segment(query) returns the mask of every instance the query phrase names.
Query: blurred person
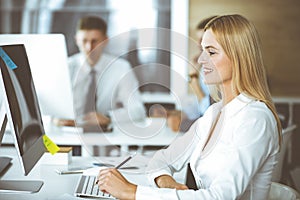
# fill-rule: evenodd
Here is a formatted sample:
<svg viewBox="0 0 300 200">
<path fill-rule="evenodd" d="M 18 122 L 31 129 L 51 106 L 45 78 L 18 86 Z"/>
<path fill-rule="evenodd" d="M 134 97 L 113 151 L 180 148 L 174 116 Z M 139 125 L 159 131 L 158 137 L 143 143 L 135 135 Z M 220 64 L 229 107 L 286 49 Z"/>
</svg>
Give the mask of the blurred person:
<svg viewBox="0 0 300 200">
<path fill-rule="evenodd" d="M 153 112 L 151 116 L 162 117 L 166 116 L 167 120 L 167 124 L 174 132 L 180 131 L 185 132 L 189 129 L 193 122 L 203 115 L 206 110 L 210 104 L 210 99 L 209 92 L 207 86 L 203 83 L 203 79 L 201 79 L 199 74 L 200 66 L 197 62 L 197 58 L 198 58 L 201 52 L 199 52 L 193 60 L 193 64 L 190 70 L 189 75 L 189 85 L 196 98 L 194 98 L 192 102 L 188 102 L 184 97 L 183 102 L 182 111 L 176 110 L 168 110 L 164 112 L 153 109 Z M 196 27 L 197 42 L 200 47 L 205 25 L 212 19 L 217 16 L 212 16 L 204 19 L 200 21 Z"/>
<path fill-rule="evenodd" d="M 197 100 L 193 102 L 189 105 L 184 106 L 182 110 L 183 110 L 181 124 L 181 128 L 183 131 L 187 131 L 190 126 L 191 126 L 193 122 L 203 115 L 211 103 L 211 101 L 208 88 L 207 87 L 204 83 L 199 73 L 201 66 L 197 61 L 201 53 L 201 48 L 200 48 L 199 48 L 199 52 L 195 57 L 194 55 L 193 64 L 191 68 L 190 67 L 189 76 L 189 85 L 192 91 L 195 95 Z M 204 31 L 204 28 L 207 23 L 216 16 L 213 16 L 205 18 L 199 22 L 196 28 L 197 44 L 198 42 L 199 47 L 201 46 L 201 43 Z"/>
<path fill-rule="evenodd" d="M 79 20 L 75 37 L 76 43 L 80 52 L 74 55 L 69 58 L 69 67 L 73 89 L 75 111 L 77 124 L 92 125 L 99 125 L 104 129 L 112 122 L 129 122 L 133 120 L 142 120 L 145 116 L 145 109 L 140 96 L 138 81 L 129 63 L 122 58 L 113 56 L 105 53 L 103 51 L 108 41 L 107 30 L 107 24 L 103 19 L 93 16 L 86 16 Z M 75 126 L 75 120 L 61 119 L 56 122 L 58 125 Z M 96 86 L 89 85 L 95 80 Z"/>
<path fill-rule="evenodd" d="M 149 177 L 150 182 L 153 186 L 147 186 L 137 185 L 127 181 L 117 169 L 109 168 L 100 170 L 98 177 L 98 185 L 100 189 L 120 199 L 146 199 L 221 199 L 262 200 L 267 199 L 271 183 L 272 173 L 276 164 L 281 141 L 281 125 L 277 114 L 267 85 L 265 69 L 263 62 L 259 38 L 254 25 L 241 15 L 223 15 L 213 19 L 205 26 L 203 38 L 201 45 L 203 50 L 198 60 L 201 65 L 205 83 L 216 89 L 209 92 L 216 102 L 209 107 L 203 116 L 194 123 L 187 133 L 175 140 L 168 148 L 158 151 L 149 162 L 146 172 Z M 176 182 L 172 175 L 189 164 L 198 189 L 190 189 L 185 184 Z"/>
</svg>

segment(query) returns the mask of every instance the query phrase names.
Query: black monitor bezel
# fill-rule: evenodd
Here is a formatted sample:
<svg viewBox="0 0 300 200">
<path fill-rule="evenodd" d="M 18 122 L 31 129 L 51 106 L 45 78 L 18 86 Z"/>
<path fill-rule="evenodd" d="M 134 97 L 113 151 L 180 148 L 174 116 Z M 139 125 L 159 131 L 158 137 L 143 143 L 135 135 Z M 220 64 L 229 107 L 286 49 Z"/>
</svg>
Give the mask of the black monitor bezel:
<svg viewBox="0 0 300 200">
<path fill-rule="evenodd" d="M 39 108 L 36 109 L 36 112 L 40 119 L 39 123 L 41 127 L 41 134 L 38 138 L 27 150 L 22 153 L 20 147 L 21 142 L 18 137 L 15 124 L 18 123 L 13 120 L 12 114 L 14 115 L 13 109 L 9 102 L 9 98 L 15 98 L 11 94 L 12 91 L 7 91 L 3 77 L 8 70 L 11 70 L 1 58 L 0 60 L 0 74 L 1 86 L 4 92 L 3 99 L 3 103 L 6 109 L 6 111 L 8 122 L 11 128 L 11 132 L 14 139 L 15 148 L 17 149 L 17 152 L 24 175 L 28 175 L 29 173 L 40 159 L 46 150 L 44 144 L 43 137 L 45 133 L 42 120 L 41 115 Z M 24 52 L 26 57 L 27 62 L 21 67 L 28 67 L 28 72 L 32 82 L 32 87 L 31 89 L 33 93 L 33 97 L 35 101 L 38 101 L 35 90 L 27 57 L 25 48 L 23 44 L 17 45 L 8 45 L 0 46 L 3 48 L 9 46 L 19 46 L 19 48 L 24 48 Z"/>
</svg>

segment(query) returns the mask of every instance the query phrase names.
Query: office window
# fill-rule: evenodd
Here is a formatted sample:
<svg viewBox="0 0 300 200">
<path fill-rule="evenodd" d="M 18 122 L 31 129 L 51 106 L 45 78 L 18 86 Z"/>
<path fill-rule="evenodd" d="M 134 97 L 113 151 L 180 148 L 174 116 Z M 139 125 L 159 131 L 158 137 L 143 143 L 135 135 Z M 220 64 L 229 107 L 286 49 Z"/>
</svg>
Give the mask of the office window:
<svg viewBox="0 0 300 200">
<path fill-rule="evenodd" d="M 80 17 L 87 15 L 95 15 L 104 18 L 108 24 L 108 34 L 110 38 L 110 42 L 107 48 L 108 52 L 126 59 L 131 63 L 141 84 L 140 90 L 143 92 L 164 92 L 168 93 L 170 90 L 170 50 L 170 33 L 160 30 L 171 28 L 171 0 L 166 0 L 162 1 L 158 0 L 54 0 L 0 0 L 0 33 L 62 33 L 66 36 L 68 53 L 70 56 L 78 51 L 74 39 L 76 23 Z M 140 48 L 146 43 L 155 48 Z"/>
</svg>

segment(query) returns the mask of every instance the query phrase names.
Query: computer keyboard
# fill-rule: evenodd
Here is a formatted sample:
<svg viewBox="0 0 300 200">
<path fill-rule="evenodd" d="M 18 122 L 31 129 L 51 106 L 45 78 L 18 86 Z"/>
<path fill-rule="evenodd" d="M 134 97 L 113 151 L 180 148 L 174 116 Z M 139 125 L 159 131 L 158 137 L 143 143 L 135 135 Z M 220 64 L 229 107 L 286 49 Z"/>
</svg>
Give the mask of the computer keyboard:
<svg viewBox="0 0 300 200">
<path fill-rule="evenodd" d="M 81 197 L 88 197 L 104 199 L 117 199 L 115 198 L 109 194 L 102 192 L 99 188 L 97 184 L 95 184 L 96 180 L 96 176 L 86 175 L 82 175 L 77 186 L 76 190 L 75 195 Z"/>
</svg>

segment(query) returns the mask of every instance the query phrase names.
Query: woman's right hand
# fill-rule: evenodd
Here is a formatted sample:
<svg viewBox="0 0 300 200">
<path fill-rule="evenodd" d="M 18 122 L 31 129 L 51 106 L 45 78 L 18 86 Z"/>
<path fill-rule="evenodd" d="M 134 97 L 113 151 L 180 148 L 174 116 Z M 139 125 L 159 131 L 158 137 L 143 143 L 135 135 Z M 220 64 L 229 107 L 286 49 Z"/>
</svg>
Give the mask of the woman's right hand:
<svg viewBox="0 0 300 200">
<path fill-rule="evenodd" d="M 155 177 L 155 181 L 158 187 L 163 188 L 174 188 L 178 190 L 187 190 L 189 189 L 186 185 L 176 182 L 174 178 L 168 175 L 162 175 L 160 176 L 156 178 Z"/>
<path fill-rule="evenodd" d="M 127 200 L 134 200 L 136 195 L 137 185 L 131 183 L 127 181 L 127 180 L 117 169 L 113 168 L 109 168 L 105 169 L 101 169 L 97 178 L 97 183 L 101 191 L 105 192 L 110 194 L 118 199 Z"/>
</svg>

